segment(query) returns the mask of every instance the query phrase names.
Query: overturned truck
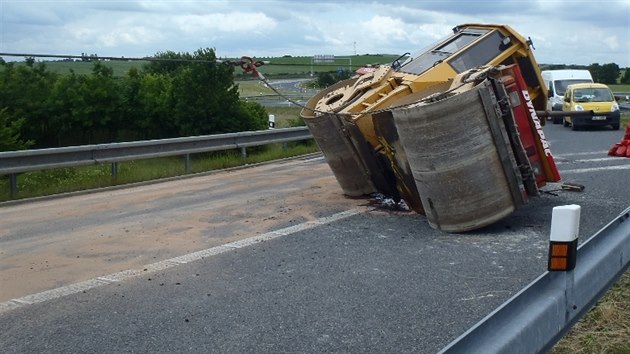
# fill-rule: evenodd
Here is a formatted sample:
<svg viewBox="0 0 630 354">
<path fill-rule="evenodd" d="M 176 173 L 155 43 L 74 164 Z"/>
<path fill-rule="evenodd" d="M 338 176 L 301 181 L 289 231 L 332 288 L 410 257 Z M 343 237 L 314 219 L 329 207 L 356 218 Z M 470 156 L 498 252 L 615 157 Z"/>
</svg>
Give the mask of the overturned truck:
<svg viewBox="0 0 630 354">
<path fill-rule="evenodd" d="M 379 67 L 374 71 L 336 84 L 320 92 L 308 101 L 301 114 L 345 194 L 354 197 L 378 192 L 406 202 L 410 208 L 425 216 L 432 227 L 448 232 L 463 232 L 486 226 L 507 216 L 527 202 L 528 197 L 537 195 L 546 182 L 556 181 L 560 178 L 542 128 L 545 122 L 539 119 L 537 111 L 546 109 L 547 92 L 531 49 L 531 42 L 506 25 L 466 24 L 454 28 L 452 34 L 427 50 Z"/>
</svg>

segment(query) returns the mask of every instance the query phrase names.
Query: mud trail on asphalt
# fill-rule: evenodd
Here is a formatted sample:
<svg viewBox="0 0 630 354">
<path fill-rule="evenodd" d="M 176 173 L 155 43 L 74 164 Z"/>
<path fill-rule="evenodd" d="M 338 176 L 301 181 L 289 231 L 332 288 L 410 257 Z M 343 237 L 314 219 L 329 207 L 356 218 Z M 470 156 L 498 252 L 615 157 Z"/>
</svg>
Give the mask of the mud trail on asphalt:
<svg viewBox="0 0 630 354">
<path fill-rule="evenodd" d="M 0 302 L 128 269 L 136 269 L 148 264 L 327 216 L 349 209 L 366 208 L 366 200 L 345 197 L 325 161 L 321 158 L 291 160 L 161 183 L 25 203 L 16 205 L 0 206 Z"/>
</svg>

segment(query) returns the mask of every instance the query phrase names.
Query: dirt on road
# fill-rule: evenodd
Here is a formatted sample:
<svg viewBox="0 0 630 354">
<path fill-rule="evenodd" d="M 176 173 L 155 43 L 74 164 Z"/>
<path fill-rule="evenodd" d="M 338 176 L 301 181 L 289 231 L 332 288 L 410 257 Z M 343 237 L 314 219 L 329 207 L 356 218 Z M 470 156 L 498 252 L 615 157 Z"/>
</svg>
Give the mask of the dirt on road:
<svg viewBox="0 0 630 354">
<path fill-rule="evenodd" d="M 347 209 L 366 208 L 367 200 L 346 198 L 323 158 L 302 158 L 171 181 L 122 189 L 100 191 L 83 195 L 62 197 L 13 205 L 0 206 L 0 302 L 128 269 L 135 269 L 147 264 L 220 245 L 333 214 Z"/>
</svg>

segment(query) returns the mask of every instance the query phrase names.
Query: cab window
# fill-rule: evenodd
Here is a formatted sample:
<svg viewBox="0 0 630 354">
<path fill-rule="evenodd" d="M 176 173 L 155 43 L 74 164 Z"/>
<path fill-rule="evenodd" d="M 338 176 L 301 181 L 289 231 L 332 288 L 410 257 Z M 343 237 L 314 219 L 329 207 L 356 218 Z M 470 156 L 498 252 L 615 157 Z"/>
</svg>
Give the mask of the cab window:
<svg viewBox="0 0 630 354">
<path fill-rule="evenodd" d="M 442 62 L 464 47 L 473 42 L 483 35 L 489 32 L 489 30 L 473 29 L 469 29 L 457 34 L 451 38 L 447 38 L 444 43 L 428 51 L 418 53 L 409 59 L 400 67 L 399 71 L 418 75 L 424 72 L 430 68 Z"/>
<path fill-rule="evenodd" d="M 504 37 L 498 30 L 493 32 L 461 53 L 456 55 L 456 56 L 448 62 L 455 70 L 458 73 L 486 64 L 496 57 L 508 47 L 503 43 Z"/>
</svg>

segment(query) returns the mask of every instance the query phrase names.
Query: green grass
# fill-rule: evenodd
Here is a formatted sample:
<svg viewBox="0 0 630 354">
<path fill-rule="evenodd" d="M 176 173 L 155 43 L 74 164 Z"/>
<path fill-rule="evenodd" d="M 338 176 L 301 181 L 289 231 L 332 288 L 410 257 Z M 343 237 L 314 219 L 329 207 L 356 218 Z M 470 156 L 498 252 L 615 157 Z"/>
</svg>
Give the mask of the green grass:
<svg viewBox="0 0 630 354">
<path fill-rule="evenodd" d="M 0 202 L 10 200 L 36 197 L 131 183 L 183 175 L 186 173 L 183 157 L 167 157 L 162 158 L 139 160 L 118 163 L 118 172 L 116 178 L 112 178 L 112 168 L 111 164 L 86 166 L 22 173 L 17 176 L 18 194 L 11 199 L 8 176 L 0 176 Z M 306 143 L 273 144 L 265 147 L 248 148 L 248 157 L 242 158 L 240 151 L 228 151 L 217 153 L 204 153 L 191 156 L 191 173 L 198 173 L 257 163 L 306 154 L 318 151 L 316 144 L 311 141 Z"/>
<path fill-rule="evenodd" d="M 266 75 L 293 74 L 307 74 L 321 72 L 335 71 L 339 68 L 353 71 L 365 65 L 389 64 L 399 56 L 397 55 L 367 55 L 335 56 L 334 62 L 330 63 L 320 63 L 312 62 L 312 57 L 291 57 L 269 58 L 260 58 L 260 60 L 268 60 L 270 63 L 259 68 L 260 72 Z"/>
<path fill-rule="evenodd" d="M 269 61 L 269 63 L 258 68 L 259 71 L 265 75 L 276 76 L 296 75 L 305 76 L 312 72 L 323 72 L 334 71 L 339 68 L 355 70 L 362 66 L 369 64 L 389 64 L 399 56 L 397 55 L 381 54 L 367 55 L 337 56 L 333 63 L 311 63 L 313 57 L 276 57 L 254 58 L 257 60 Z M 60 73 L 69 73 L 71 69 L 78 74 L 89 74 L 92 72 L 93 62 L 72 61 L 45 61 L 46 66 L 50 71 Z M 149 61 L 137 60 L 132 61 L 116 60 L 110 61 L 102 61 L 103 64 L 114 69 L 114 77 L 123 77 L 131 67 L 140 68 Z M 240 67 L 236 67 L 234 73 L 236 77 L 247 79 L 251 78 L 251 74 L 244 74 Z"/>
<path fill-rule="evenodd" d="M 276 128 L 285 128 L 299 126 L 303 126 L 304 124 L 299 114 L 302 108 L 295 106 L 291 106 L 289 107 L 266 107 L 269 114 L 273 114 L 275 116 Z"/>
<path fill-rule="evenodd" d="M 254 80 L 250 81 L 238 81 L 234 83 L 238 85 L 239 93 L 240 97 L 256 96 L 265 95 L 275 95 L 276 93 L 271 89 L 265 86 L 262 81 L 258 80 Z"/>
<path fill-rule="evenodd" d="M 622 92 L 626 93 L 630 92 L 630 84 L 616 84 L 614 85 L 608 85 L 613 92 L 613 93 L 618 92 Z"/>
<path fill-rule="evenodd" d="M 630 272 L 626 272 L 619 280 L 593 308 L 573 327 L 565 337 L 554 346 L 550 353 L 555 354 L 619 353 L 630 353 Z"/>
<path fill-rule="evenodd" d="M 95 63 L 89 62 L 84 62 L 78 61 L 74 62 L 58 61 L 52 61 L 50 62 L 45 62 L 46 68 L 52 72 L 67 74 L 72 70 L 79 75 L 86 75 L 91 74 Z M 146 61 L 103 61 L 102 64 L 113 69 L 113 73 L 114 77 L 122 77 L 133 67 L 140 69 L 143 65 L 149 63 Z"/>
</svg>

